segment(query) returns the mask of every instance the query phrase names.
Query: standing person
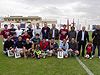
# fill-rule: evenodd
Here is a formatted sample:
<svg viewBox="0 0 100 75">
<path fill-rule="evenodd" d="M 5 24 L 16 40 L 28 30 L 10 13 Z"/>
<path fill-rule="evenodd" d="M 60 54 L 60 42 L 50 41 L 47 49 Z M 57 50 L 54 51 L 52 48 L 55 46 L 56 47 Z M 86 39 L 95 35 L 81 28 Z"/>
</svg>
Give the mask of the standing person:
<svg viewBox="0 0 100 75">
<path fill-rule="evenodd" d="M 10 30 L 8 29 L 8 25 L 6 24 L 5 23 L 4 28 L 1 32 L 1 35 L 3 36 L 1 36 L 4 42 L 5 41 L 6 41 L 8 36 L 10 36 Z"/>
<path fill-rule="evenodd" d="M 50 29 L 47 25 L 47 21 L 46 23 L 45 21 L 44 26 L 42 29 L 42 39 L 44 39 L 48 40 L 49 38 Z"/>
<path fill-rule="evenodd" d="M 59 34 L 61 42 L 64 40 L 62 39 L 68 39 L 68 29 L 66 29 L 66 25 L 63 25 L 63 29 L 60 29 L 60 34 Z"/>
<path fill-rule="evenodd" d="M 36 25 L 36 28 L 34 30 L 34 35 L 39 34 L 40 39 L 42 39 L 41 28 L 38 26 L 40 26 L 38 22 Z"/>
<path fill-rule="evenodd" d="M 32 38 L 34 34 L 33 33 L 32 25 L 31 24 L 27 27 L 27 29 L 28 27 L 27 32 L 30 37 L 31 38 Z"/>
<path fill-rule="evenodd" d="M 10 30 L 10 34 L 13 36 L 15 33 L 16 35 L 16 29 L 14 28 L 14 24 L 11 24 L 11 28 L 8 30 Z"/>
<path fill-rule="evenodd" d="M 97 25 L 96 29 L 92 34 L 93 43 L 93 47 L 92 58 L 94 57 L 95 53 L 96 46 L 98 49 L 98 56 L 100 59 L 100 27 L 98 26 Z"/>
<path fill-rule="evenodd" d="M 50 39 L 53 38 L 56 40 L 60 39 L 59 38 L 59 30 L 57 29 L 55 24 L 52 24 L 52 28 L 50 30 L 50 36 L 49 34 L 50 38 L 49 36 Z"/>
<path fill-rule="evenodd" d="M 82 30 L 79 31 L 77 37 L 78 46 L 79 54 L 78 56 L 80 56 L 81 47 L 82 45 L 82 57 L 84 57 L 85 53 L 85 48 L 87 40 L 89 43 L 89 35 L 87 31 L 86 31 L 84 26 L 83 25 Z"/>
<path fill-rule="evenodd" d="M 71 31 L 68 32 L 68 37 L 70 42 L 72 38 L 76 39 L 77 32 L 76 34 L 75 27 L 73 25 L 71 28 Z"/>
<path fill-rule="evenodd" d="M 23 32 L 23 29 L 22 31 L 19 25 L 18 24 L 18 29 L 15 31 L 16 33 L 17 38 L 20 34 L 21 36 Z"/>
</svg>

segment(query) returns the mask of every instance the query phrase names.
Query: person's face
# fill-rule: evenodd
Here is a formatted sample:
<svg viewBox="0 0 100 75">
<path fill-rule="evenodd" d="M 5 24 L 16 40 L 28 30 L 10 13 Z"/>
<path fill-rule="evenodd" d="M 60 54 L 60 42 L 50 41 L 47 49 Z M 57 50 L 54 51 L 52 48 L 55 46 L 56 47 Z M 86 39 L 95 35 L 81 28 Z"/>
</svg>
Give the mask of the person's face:
<svg viewBox="0 0 100 75">
<path fill-rule="evenodd" d="M 29 43 L 31 41 L 28 39 L 26 39 L 26 42 Z"/>
<path fill-rule="evenodd" d="M 8 29 L 8 26 L 3 27 L 6 29 Z"/>
<path fill-rule="evenodd" d="M 55 42 L 54 39 L 51 39 L 51 43 L 54 43 Z"/>
<path fill-rule="evenodd" d="M 71 30 L 74 31 L 75 30 L 73 26 Z"/>
<path fill-rule="evenodd" d="M 7 39 L 8 41 L 11 40 L 10 36 L 8 36 Z"/>
<path fill-rule="evenodd" d="M 46 39 L 43 39 L 43 43 L 47 42 L 46 41 Z"/>
<path fill-rule="evenodd" d="M 47 27 L 47 23 L 45 21 L 44 26 L 45 27 Z"/>
<path fill-rule="evenodd" d="M 36 38 L 39 38 L 38 34 L 37 36 L 36 34 Z"/>
<path fill-rule="evenodd" d="M 39 28 L 39 23 L 38 24 L 37 22 L 36 27 Z"/>
<path fill-rule="evenodd" d="M 21 41 L 22 41 L 22 37 L 18 37 L 18 40 Z"/>
<path fill-rule="evenodd" d="M 16 34 L 14 34 L 13 37 L 16 37 Z"/>
<path fill-rule="evenodd" d="M 11 28 L 14 28 L 14 25 L 11 25 Z"/>
<path fill-rule="evenodd" d="M 82 27 L 82 31 L 85 31 L 85 27 Z"/>
<path fill-rule="evenodd" d="M 66 29 L 66 25 L 64 25 L 63 28 Z"/>
<path fill-rule="evenodd" d="M 55 28 L 57 26 L 54 24 L 52 24 L 52 28 Z"/>
</svg>

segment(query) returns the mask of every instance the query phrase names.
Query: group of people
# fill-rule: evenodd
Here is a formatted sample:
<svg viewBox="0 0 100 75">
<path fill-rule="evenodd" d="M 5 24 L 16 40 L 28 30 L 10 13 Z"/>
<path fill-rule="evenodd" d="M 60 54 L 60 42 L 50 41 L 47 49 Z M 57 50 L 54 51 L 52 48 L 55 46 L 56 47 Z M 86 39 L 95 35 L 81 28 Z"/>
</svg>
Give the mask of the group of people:
<svg viewBox="0 0 100 75">
<path fill-rule="evenodd" d="M 82 57 L 93 58 L 95 54 L 95 50 L 97 45 L 98 51 L 98 56 L 100 59 L 100 28 L 97 27 L 95 31 L 94 30 L 92 34 L 93 42 L 89 40 L 89 35 L 87 31 L 86 31 L 84 26 L 83 25 L 82 30 L 78 31 L 79 32 L 75 31 L 75 27 L 73 26 L 72 26 L 70 31 L 68 30 L 66 25 L 63 25 L 63 28 L 59 29 L 57 29 L 55 24 L 52 24 L 52 28 L 50 29 L 48 26 L 47 21 L 46 23 L 45 21 L 44 26 L 42 29 L 39 27 L 39 23 L 36 24 L 36 28 L 34 30 L 30 24 L 25 30 L 21 30 L 20 26 L 19 25 L 17 29 L 15 29 L 13 24 L 12 24 L 10 29 L 8 29 L 8 25 L 6 24 L 4 25 L 4 29 L 2 30 L 0 34 L 1 34 L 3 41 L 3 52 L 8 56 L 15 56 L 15 58 L 23 57 L 26 58 L 30 57 L 39 59 L 41 58 L 45 58 L 51 56 L 64 56 L 62 57 L 67 58 L 71 56 L 80 56 L 82 50 Z M 86 49 L 86 54 L 85 52 Z M 81 48 L 82 46 L 82 49 Z"/>
</svg>

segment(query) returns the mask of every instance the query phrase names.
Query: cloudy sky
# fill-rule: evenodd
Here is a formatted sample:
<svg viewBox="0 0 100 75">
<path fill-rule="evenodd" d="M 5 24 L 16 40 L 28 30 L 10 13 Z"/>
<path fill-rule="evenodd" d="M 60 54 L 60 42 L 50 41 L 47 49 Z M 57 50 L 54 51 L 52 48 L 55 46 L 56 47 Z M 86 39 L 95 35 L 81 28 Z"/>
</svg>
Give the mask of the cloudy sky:
<svg viewBox="0 0 100 75">
<path fill-rule="evenodd" d="M 44 18 L 48 17 L 51 18 L 60 18 L 58 17 L 62 18 L 60 17 L 65 18 L 74 18 L 78 19 L 78 18 L 82 20 L 83 20 L 83 18 L 86 23 L 85 19 L 86 20 L 93 22 L 93 21 L 97 23 L 99 23 L 100 13 L 100 0 L 0 0 L 0 16 L 6 16 L 10 15 L 11 17 L 11 15 L 20 16 L 31 16 L 35 15 L 40 16 Z"/>
</svg>

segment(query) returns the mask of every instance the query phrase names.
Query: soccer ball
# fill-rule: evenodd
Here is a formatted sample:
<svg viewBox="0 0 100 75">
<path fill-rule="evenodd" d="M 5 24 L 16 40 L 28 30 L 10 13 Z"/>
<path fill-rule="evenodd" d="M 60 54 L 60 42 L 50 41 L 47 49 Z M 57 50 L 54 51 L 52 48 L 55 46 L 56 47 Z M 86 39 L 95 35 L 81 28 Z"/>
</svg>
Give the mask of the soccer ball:
<svg viewBox="0 0 100 75">
<path fill-rule="evenodd" d="M 90 57 L 87 53 L 85 57 L 86 58 L 88 59 Z"/>
</svg>

